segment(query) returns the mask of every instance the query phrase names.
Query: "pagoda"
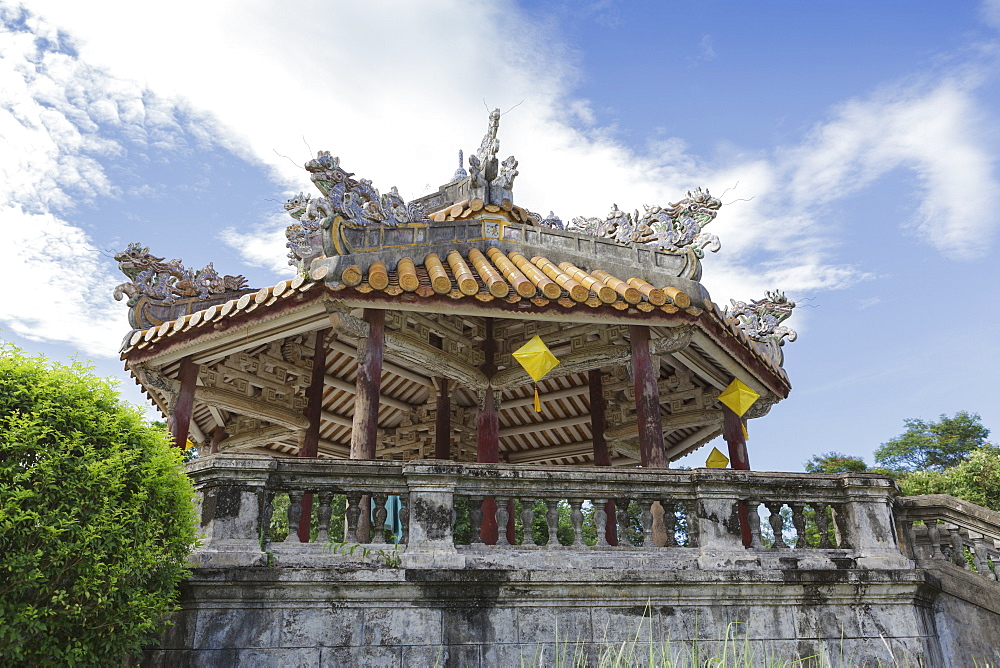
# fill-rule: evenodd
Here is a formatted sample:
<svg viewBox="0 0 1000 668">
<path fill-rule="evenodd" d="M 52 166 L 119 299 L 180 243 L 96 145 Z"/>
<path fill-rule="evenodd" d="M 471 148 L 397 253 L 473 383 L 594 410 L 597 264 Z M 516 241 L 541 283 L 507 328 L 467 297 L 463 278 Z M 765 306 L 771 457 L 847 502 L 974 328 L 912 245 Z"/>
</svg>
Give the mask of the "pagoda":
<svg viewBox="0 0 1000 668">
<path fill-rule="evenodd" d="M 319 194 L 289 199 L 288 249 L 294 276 L 255 291 L 243 277 L 187 268 L 134 243 L 116 257 L 129 280 L 115 290 L 131 307 L 121 359 L 166 418 L 177 447 L 197 443 L 200 455 L 185 466 L 199 499 L 201 536 L 171 629 L 143 653 L 143 665 L 594 665 L 630 646 L 642 657 L 673 646 L 700 665 L 706 643 L 799 661 L 845 655 L 860 664 L 969 665 L 994 654 L 999 608 L 1000 515 L 947 496 L 902 497 L 892 480 L 872 473 L 810 474 L 751 471 L 746 448 L 747 421 L 761 417 L 790 393 L 781 347 L 796 334 L 783 325 L 795 306 L 780 291 L 720 309 L 701 282 L 704 254 L 720 250 L 720 240 L 707 231 L 722 202 L 698 187 L 673 203 L 628 213 L 615 206 L 605 218 L 542 216 L 515 203 L 516 158 L 499 159 L 499 111 L 493 111 L 483 143 L 439 190 L 410 202 L 346 171 L 339 159 L 324 151 L 304 165 Z M 721 435 L 729 455 L 713 450 L 705 468 L 671 469 L 668 464 Z"/>
<path fill-rule="evenodd" d="M 220 276 L 211 264 L 198 272 L 156 256 L 137 243 L 115 257 L 130 280 L 117 288 L 115 298 L 129 297 L 131 332 L 124 340 L 121 359 L 151 400 L 167 418 L 177 446 L 195 442 L 202 453 L 241 452 L 286 456 L 403 461 L 433 459 L 473 462 L 663 468 L 725 432 L 733 468 L 748 469 L 745 420 L 762 416 L 790 392 L 780 346 L 796 334 L 782 325 L 795 305 L 781 293 L 720 309 L 701 282 L 704 251 L 719 251 L 719 239 L 704 229 L 719 213 L 721 201 L 698 187 L 676 202 L 627 214 L 616 206 L 603 218 L 541 216 L 514 203 L 515 157 L 499 160 L 499 110 L 494 110 L 480 147 L 438 191 L 406 203 L 394 187 L 386 194 L 343 168 L 339 159 L 324 151 L 304 165 L 319 194 L 294 196 L 284 207 L 293 219 L 286 232 L 293 277 L 254 291 L 242 276 Z M 512 354 L 537 336 L 558 363 L 536 384 Z M 755 401 L 740 417 L 718 397 L 736 381 Z"/>
</svg>

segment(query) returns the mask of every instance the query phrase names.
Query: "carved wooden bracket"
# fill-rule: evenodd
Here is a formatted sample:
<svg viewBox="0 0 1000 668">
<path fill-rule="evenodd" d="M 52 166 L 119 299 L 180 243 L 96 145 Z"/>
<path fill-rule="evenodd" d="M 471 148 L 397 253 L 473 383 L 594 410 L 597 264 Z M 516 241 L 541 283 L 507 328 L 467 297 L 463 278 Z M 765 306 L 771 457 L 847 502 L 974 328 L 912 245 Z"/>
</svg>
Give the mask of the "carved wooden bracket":
<svg viewBox="0 0 1000 668">
<path fill-rule="evenodd" d="M 142 386 L 148 390 L 152 389 L 159 394 L 165 405 L 166 412 L 171 415 L 180 387 L 179 381 L 168 377 L 157 367 L 153 367 L 143 363 L 133 365 L 131 369 L 136 375 Z"/>
<path fill-rule="evenodd" d="M 233 391 L 215 387 L 206 387 L 198 386 L 195 393 L 197 400 L 213 405 L 244 415 L 253 417 L 278 424 L 289 429 L 306 429 L 309 425 L 309 421 L 302 413 L 277 406 L 267 404 L 256 398 L 252 398 Z"/>
<path fill-rule="evenodd" d="M 649 344 L 650 354 L 654 356 L 668 354 L 680 351 L 689 345 L 695 329 L 694 325 L 680 325 L 669 329 L 664 335 L 657 339 L 651 340 Z"/>
<path fill-rule="evenodd" d="M 433 376 L 445 377 L 459 382 L 471 389 L 477 391 L 489 385 L 488 378 L 483 372 L 453 355 L 427 343 L 388 329 L 385 333 L 385 347 L 387 352 L 391 352 L 395 358 L 409 363 Z M 326 302 L 327 310 L 331 326 L 336 333 L 358 338 L 366 338 L 369 332 L 367 323 L 351 315 L 346 307 L 336 302 Z"/>
</svg>

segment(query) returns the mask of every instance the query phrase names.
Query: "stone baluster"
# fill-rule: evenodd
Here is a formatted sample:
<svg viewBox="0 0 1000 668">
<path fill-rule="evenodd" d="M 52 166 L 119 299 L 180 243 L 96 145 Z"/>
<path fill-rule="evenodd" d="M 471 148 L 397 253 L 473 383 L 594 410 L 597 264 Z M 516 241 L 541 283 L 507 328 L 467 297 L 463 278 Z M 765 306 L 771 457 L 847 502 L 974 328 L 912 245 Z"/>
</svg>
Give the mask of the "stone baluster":
<svg viewBox="0 0 1000 668">
<path fill-rule="evenodd" d="M 332 514 L 331 504 L 332 496 L 332 492 L 322 492 L 318 494 L 319 506 L 317 511 L 318 527 L 316 542 L 321 543 L 327 543 L 329 540 L 329 526 Z"/>
<path fill-rule="evenodd" d="M 764 503 L 770 514 L 768 521 L 771 527 L 774 536 L 773 549 L 787 548 L 788 547 L 783 538 L 784 524 L 781 512 L 782 504 L 778 502 Z"/>
<path fill-rule="evenodd" d="M 631 533 L 629 525 L 629 521 L 628 508 L 630 503 L 630 499 L 615 499 L 615 506 L 616 510 L 615 515 L 616 525 L 619 545 L 624 545 L 635 544 L 629 538 Z"/>
<path fill-rule="evenodd" d="M 987 548 L 982 534 L 969 534 L 973 544 L 973 559 L 979 574 L 993 580 L 998 580 L 996 573 L 989 568 L 987 552 Z"/>
<path fill-rule="evenodd" d="M 558 499 L 545 499 L 546 509 L 546 515 L 545 515 L 548 533 L 548 540 L 546 544 L 551 548 L 559 545 L 558 538 Z"/>
<path fill-rule="evenodd" d="M 941 535 L 940 528 L 936 520 L 928 520 L 927 527 L 928 538 L 931 548 L 931 553 L 930 558 L 935 559 L 943 559 L 944 557 L 941 547 Z"/>
<path fill-rule="evenodd" d="M 750 528 L 751 540 L 750 549 L 763 549 L 764 546 L 761 539 L 761 531 L 760 518 L 758 508 L 762 502 L 755 500 L 749 500 L 745 502 L 748 514 L 748 521 Z"/>
<path fill-rule="evenodd" d="M 804 511 L 804 505 L 801 503 L 791 503 L 789 505 L 792 511 L 792 523 L 796 533 L 795 549 L 809 548 L 806 538 L 806 525 Z"/>
<path fill-rule="evenodd" d="M 482 505 L 485 497 L 477 496 L 469 497 L 469 508 L 471 536 L 471 544 L 482 544 L 481 531 L 483 516 Z"/>
<path fill-rule="evenodd" d="M 582 504 L 582 500 L 576 499 L 569 499 L 568 502 L 571 509 L 571 513 L 570 517 L 573 528 L 573 536 L 572 545 L 578 547 L 585 547 L 582 532 L 583 521 Z"/>
<path fill-rule="evenodd" d="M 650 499 L 640 499 L 639 502 L 641 510 L 640 514 L 640 518 L 642 529 L 642 543 L 643 547 L 648 548 L 653 547 L 653 517 L 651 509 L 653 501 Z"/>
<path fill-rule="evenodd" d="M 512 536 L 508 537 L 507 532 L 507 525 L 509 517 L 508 506 L 508 499 L 505 497 L 498 497 L 495 499 L 496 505 L 496 518 L 498 529 L 498 538 L 496 544 L 497 547 L 502 546 L 507 546 L 514 537 Z"/>
<path fill-rule="evenodd" d="M 900 522 L 901 528 L 901 532 L 904 538 L 905 545 L 907 546 L 910 558 L 915 559 L 919 558 L 918 547 L 916 541 L 916 537 L 912 520 L 903 520 Z"/>
<path fill-rule="evenodd" d="M 597 539 L 596 546 L 601 547 L 605 547 L 609 545 L 606 538 L 606 525 L 608 520 L 606 510 L 605 510 L 608 499 L 592 499 L 594 510 L 594 519 L 597 531 Z"/>
<path fill-rule="evenodd" d="M 409 540 L 409 494 L 404 493 L 399 495 L 400 503 L 399 516 L 402 533 L 398 542 L 401 544 L 408 544 Z"/>
<path fill-rule="evenodd" d="M 844 504 L 833 504 L 833 517 L 836 531 L 837 545 L 840 549 L 852 549 L 850 533 L 848 526 L 848 518 L 845 506 Z"/>
<path fill-rule="evenodd" d="M 302 513 L 301 501 L 304 495 L 301 491 L 291 491 L 287 493 L 289 498 L 288 519 L 289 532 L 285 539 L 285 542 L 299 542 L 298 530 L 301 519 Z"/>
<path fill-rule="evenodd" d="M 345 542 L 360 542 L 357 533 L 361 511 L 360 504 L 361 498 L 361 494 L 357 492 L 351 492 L 346 495 L 347 503 L 347 507 L 345 513 Z"/>
<path fill-rule="evenodd" d="M 677 525 L 676 504 L 672 501 L 661 498 L 660 503 L 663 513 L 662 517 L 665 537 L 665 547 L 676 547 L 678 544 L 676 538 Z M 688 526 L 690 532 L 693 523 L 689 521 Z"/>
<path fill-rule="evenodd" d="M 274 510 L 273 501 L 276 494 L 274 491 L 268 491 L 263 496 L 261 514 L 261 528 L 262 544 L 265 546 L 271 542 L 270 526 Z"/>
<path fill-rule="evenodd" d="M 374 503 L 373 514 L 370 543 L 385 544 L 385 524 L 387 517 L 386 503 L 388 499 L 388 495 L 383 493 L 376 493 L 371 496 Z"/>
<path fill-rule="evenodd" d="M 830 540 L 829 533 L 829 518 L 827 514 L 827 503 L 818 502 L 812 505 L 815 511 L 815 519 L 819 536 L 819 542 L 818 547 L 821 549 L 829 549 L 834 547 Z"/>
<path fill-rule="evenodd" d="M 687 547 L 691 547 L 695 548 L 700 547 L 701 542 L 700 525 L 697 516 L 697 501 L 692 499 L 683 502 L 688 537 L 687 538 Z M 667 507 L 673 509 L 673 503 Z"/>
<path fill-rule="evenodd" d="M 523 536 L 522 545 L 535 545 L 533 534 L 534 520 L 534 512 L 533 510 L 534 498 L 521 498 L 522 510 L 520 515 L 523 531 Z"/>
<path fill-rule="evenodd" d="M 951 547 L 951 553 L 950 557 L 952 562 L 956 565 L 965 568 L 969 567 L 964 557 L 964 542 L 958 526 L 951 524 L 946 524 L 945 527 Z"/>
</svg>

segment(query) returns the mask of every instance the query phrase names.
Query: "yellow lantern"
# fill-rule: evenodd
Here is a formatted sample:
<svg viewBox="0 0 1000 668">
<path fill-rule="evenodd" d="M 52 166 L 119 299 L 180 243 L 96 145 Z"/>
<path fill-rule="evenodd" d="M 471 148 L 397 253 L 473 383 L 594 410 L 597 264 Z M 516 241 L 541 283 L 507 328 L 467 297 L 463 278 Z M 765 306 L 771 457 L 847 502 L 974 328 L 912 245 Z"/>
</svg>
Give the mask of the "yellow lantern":
<svg viewBox="0 0 1000 668">
<path fill-rule="evenodd" d="M 717 468 L 721 469 L 727 467 L 729 463 L 729 459 L 720 451 L 714 447 L 706 461 L 706 466 L 710 468 Z"/>
<path fill-rule="evenodd" d="M 742 417 L 751 406 L 759 399 L 760 395 L 739 380 L 735 378 L 724 391 L 718 397 L 719 401 L 726 405 L 738 416 Z"/>
<path fill-rule="evenodd" d="M 546 374 L 559 364 L 558 360 L 547 347 L 540 337 L 536 335 L 521 347 L 513 353 L 513 357 L 519 362 L 535 383 L 534 407 L 536 412 L 541 412 L 540 399 L 537 386 L 537 382 L 543 378 Z"/>
</svg>

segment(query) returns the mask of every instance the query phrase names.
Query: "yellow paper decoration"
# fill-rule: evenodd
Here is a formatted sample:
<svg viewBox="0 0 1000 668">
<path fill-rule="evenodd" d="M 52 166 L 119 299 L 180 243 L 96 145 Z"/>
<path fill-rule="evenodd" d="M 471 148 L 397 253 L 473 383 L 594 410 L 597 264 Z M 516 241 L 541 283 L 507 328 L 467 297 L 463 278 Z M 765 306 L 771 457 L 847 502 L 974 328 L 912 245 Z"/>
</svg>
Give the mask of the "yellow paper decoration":
<svg viewBox="0 0 1000 668">
<path fill-rule="evenodd" d="M 185 445 L 184 450 L 189 450 L 192 448 L 198 447 L 196 446 L 198 445 L 189 439 L 188 438 Z"/>
<path fill-rule="evenodd" d="M 745 423 L 744 424 L 741 420 L 741 427 L 743 435 L 745 441 L 749 440 L 748 432 Z"/>
<path fill-rule="evenodd" d="M 519 349 L 513 353 L 513 357 L 517 360 L 529 375 L 536 383 L 560 363 L 544 343 L 540 337 L 536 335 Z M 541 406 L 537 386 L 535 387 L 534 406 L 536 412 L 541 412 Z"/>
<path fill-rule="evenodd" d="M 739 380 L 735 378 L 724 391 L 719 395 L 718 399 L 729 408 L 738 416 L 742 417 L 745 413 L 755 402 L 761 396 L 754 391 Z"/>
<path fill-rule="evenodd" d="M 729 459 L 720 451 L 716 448 L 713 447 L 712 451 L 706 461 L 706 466 L 710 468 L 726 468 L 729 463 Z"/>
<path fill-rule="evenodd" d="M 519 349 L 513 353 L 513 357 L 518 361 L 535 382 L 539 381 L 552 369 L 560 363 L 544 343 L 540 337 L 536 335 Z"/>
</svg>

